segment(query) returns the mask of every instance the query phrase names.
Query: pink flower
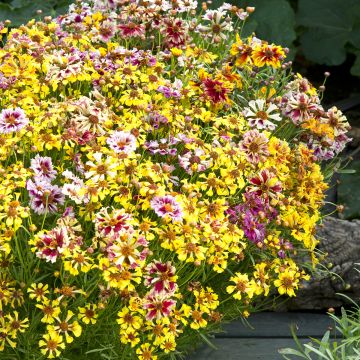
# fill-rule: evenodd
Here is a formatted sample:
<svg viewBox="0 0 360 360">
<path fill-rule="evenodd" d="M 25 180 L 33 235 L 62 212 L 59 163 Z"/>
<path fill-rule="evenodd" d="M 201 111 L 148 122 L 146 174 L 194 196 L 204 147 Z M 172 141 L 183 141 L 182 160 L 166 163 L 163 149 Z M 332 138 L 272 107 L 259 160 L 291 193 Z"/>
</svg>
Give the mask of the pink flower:
<svg viewBox="0 0 360 360">
<path fill-rule="evenodd" d="M 163 294 L 150 294 L 146 296 L 144 308 L 148 310 L 146 317 L 146 319 L 150 321 L 154 319 L 161 319 L 162 317 L 169 316 L 172 310 L 176 306 L 176 301 L 167 297 Z"/>
<path fill-rule="evenodd" d="M 285 115 L 289 117 L 296 125 L 301 123 L 312 117 L 321 110 L 321 106 L 316 102 L 318 101 L 316 97 L 310 97 L 303 93 L 292 93 L 284 99 L 286 107 L 284 111 Z"/>
<path fill-rule="evenodd" d="M 43 180 L 35 179 L 35 183 L 31 180 L 27 180 L 27 190 L 29 191 L 30 201 L 30 205 L 33 210 L 38 214 L 45 214 L 46 212 L 53 213 L 57 212 L 58 208 L 58 205 L 62 205 L 64 202 L 64 195 L 62 194 L 62 190 L 58 186 L 50 184 L 49 182 Z"/>
<path fill-rule="evenodd" d="M 165 195 L 167 196 L 163 196 L 155 197 L 151 200 L 150 205 L 157 215 L 163 218 L 167 216 L 171 218 L 174 221 L 181 221 L 182 219 L 182 210 L 180 206 L 174 197 L 170 195 Z"/>
<path fill-rule="evenodd" d="M 174 293 L 177 287 L 176 281 L 178 276 L 175 276 L 175 267 L 169 262 L 163 263 L 159 261 L 154 261 L 145 268 L 148 274 L 145 278 L 145 286 L 153 286 L 154 293 L 159 293 L 164 291 L 167 293 Z"/>
<path fill-rule="evenodd" d="M 54 169 L 52 163 L 52 161 L 50 157 L 42 157 L 38 154 L 34 157 L 36 158 L 31 159 L 31 164 L 30 168 L 34 171 L 35 175 L 34 175 L 37 179 L 46 181 L 50 182 L 55 178 L 57 173 Z"/>
<path fill-rule="evenodd" d="M 0 114 L 0 133 L 5 134 L 18 131 L 25 127 L 29 122 L 29 120 L 24 112 L 21 108 L 16 108 L 15 110 L 11 108 L 7 109 L 3 109 Z"/>
<path fill-rule="evenodd" d="M 245 133 L 242 140 L 239 144 L 240 149 L 246 154 L 248 160 L 252 163 L 257 163 L 264 160 L 269 153 L 268 150 L 268 140 L 266 136 L 255 129 L 256 130 L 251 130 Z"/>
<path fill-rule="evenodd" d="M 133 135 L 129 132 L 120 131 L 116 131 L 107 139 L 107 143 L 110 147 L 113 150 L 117 153 L 124 153 L 128 155 L 132 153 L 136 150 L 136 139 L 134 135 Z"/>
</svg>

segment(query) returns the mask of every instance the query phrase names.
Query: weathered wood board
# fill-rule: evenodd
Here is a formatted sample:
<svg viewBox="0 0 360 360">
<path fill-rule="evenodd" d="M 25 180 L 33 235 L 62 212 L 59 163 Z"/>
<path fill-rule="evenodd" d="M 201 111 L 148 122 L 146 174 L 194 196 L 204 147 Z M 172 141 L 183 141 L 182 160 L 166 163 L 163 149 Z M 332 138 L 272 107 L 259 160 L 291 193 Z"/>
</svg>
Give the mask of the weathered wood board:
<svg viewBox="0 0 360 360">
<path fill-rule="evenodd" d="M 224 333 L 218 334 L 212 342 L 217 348 L 217 350 L 204 346 L 195 353 L 189 356 L 187 360 L 280 360 L 284 358 L 278 353 L 279 349 L 288 347 L 297 348 L 292 336 L 290 330 L 290 325 L 295 325 L 297 329 L 297 335 L 302 343 L 306 343 L 310 341 L 309 337 L 317 338 L 321 338 L 327 330 L 335 327 L 333 322 L 326 314 L 302 313 L 261 313 L 252 315 L 249 319 L 251 328 L 238 321 L 228 324 L 224 326 Z M 335 336 L 335 330 L 331 334 Z"/>
</svg>

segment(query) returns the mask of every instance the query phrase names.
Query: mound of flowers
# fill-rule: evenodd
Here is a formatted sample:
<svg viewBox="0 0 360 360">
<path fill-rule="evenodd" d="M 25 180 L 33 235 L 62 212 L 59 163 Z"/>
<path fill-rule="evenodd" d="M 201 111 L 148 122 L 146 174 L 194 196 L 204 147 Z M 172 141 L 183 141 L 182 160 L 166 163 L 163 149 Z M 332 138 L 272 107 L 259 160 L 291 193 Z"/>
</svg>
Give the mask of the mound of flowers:
<svg viewBox="0 0 360 360">
<path fill-rule="evenodd" d="M 49 18 L 10 30 L 2 23 L 3 44 L 0 50 L 0 348 L 0 357 L 22 359 L 31 354 L 32 358 L 95 359 L 174 359 L 198 340 L 204 340 L 223 323 L 269 306 L 275 294 L 294 296 L 301 282 L 308 277 L 294 255 L 307 252 L 317 263 L 315 230 L 327 185 L 324 176 L 330 174 L 336 156 L 347 143 L 348 121 L 337 108 L 326 110 L 320 105 L 320 92 L 305 79 L 290 72 L 285 49 L 252 36 L 243 38 L 240 31 L 250 11 L 226 4 L 212 11 L 192 0 L 102 1 L 72 5 L 66 15 L 53 19 Z"/>
</svg>

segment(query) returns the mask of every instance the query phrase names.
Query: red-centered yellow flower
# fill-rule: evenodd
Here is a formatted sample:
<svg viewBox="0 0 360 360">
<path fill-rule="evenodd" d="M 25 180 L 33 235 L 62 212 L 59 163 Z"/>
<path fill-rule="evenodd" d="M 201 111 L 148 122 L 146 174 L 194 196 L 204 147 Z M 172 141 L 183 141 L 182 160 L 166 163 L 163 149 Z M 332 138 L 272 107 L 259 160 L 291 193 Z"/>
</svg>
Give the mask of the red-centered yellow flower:
<svg viewBox="0 0 360 360">
<path fill-rule="evenodd" d="M 15 348 L 16 346 L 16 342 L 14 342 L 11 338 L 12 329 L 10 328 L 9 323 L 6 322 L 4 317 L 0 318 L 0 351 L 3 351 L 5 347 L 6 344 L 10 345 L 11 348 Z"/>
<path fill-rule="evenodd" d="M 234 274 L 236 275 L 230 278 L 231 283 L 232 282 L 236 284 L 227 286 L 226 290 L 229 294 L 233 294 L 234 299 L 240 300 L 241 299 L 243 295 L 247 295 L 249 298 L 252 298 L 255 290 L 255 284 L 251 281 L 249 279 L 247 274 L 242 274 L 238 272 Z"/>
<path fill-rule="evenodd" d="M 72 343 L 74 339 L 72 335 L 71 334 L 75 336 L 75 337 L 79 337 L 80 336 L 82 332 L 82 328 L 79 324 L 78 321 L 69 321 L 74 317 L 74 313 L 70 310 L 68 310 L 66 316 L 64 320 L 62 320 L 58 317 L 56 317 L 56 324 L 47 326 L 47 329 L 49 333 L 55 332 L 60 335 L 65 335 L 65 339 L 67 343 Z"/>
<path fill-rule="evenodd" d="M 5 317 L 7 321 L 9 330 L 9 334 L 14 340 L 17 336 L 17 332 L 23 333 L 29 326 L 29 320 L 30 319 L 26 318 L 22 320 L 19 319 L 19 315 L 17 311 L 14 311 L 13 315 L 9 314 L 8 313 Z"/>
<path fill-rule="evenodd" d="M 125 331 L 132 330 L 139 330 L 142 325 L 143 321 L 140 317 L 130 312 L 129 308 L 125 307 L 120 311 L 118 313 L 118 317 L 117 322 L 120 326 L 121 329 Z"/>
<path fill-rule="evenodd" d="M 79 313 L 78 318 L 84 322 L 86 324 L 95 324 L 97 320 L 98 315 L 96 311 L 97 311 L 97 306 L 98 305 L 89 303 L 84 306 L 86 307 L 79 307 Z"/>
<path fill-rule="evenodd" d="M 65 349 L 65 345 L 63 342 L 63 337 L 55 332 L 50 332 L 52 333 L 47 333 L 43 335 L 43 338 L 39 341 L 39 345 L 41 353 L 49 359 L 52 359 L 59 356 L 61 354 L 61 350 Z"/>
<path fill-rule="evenodd" d="M 59 305 L 60 305 L 59 301 L 57 300 L 50 300 L 46 298 L 45 298 L 42 303 L 38 304 L 36 304 L 36 307 L 43 311 L 43 318 L 42 316 L 41 322 L 45 323 L 50 324 L 54 323 L 56 317 L 60 314 L 61 310 Z"/>
<path fill-rule="evenodd" d="M 191 312 L 190 323 L 190 327 L 195 330 L 206 327 L 207 325 L 207 321 L 203 317 L 207 315 L 205 313 L 199 310 L 192 310 Z"/>
<path fill-rule="evenodd" d="M 141 360 L 155 360 L 159 357 L 158 356 L 154 354 L 155 350 L 149 343 L 144 343 L 146 344 L 142 344 L 136 351 L 137 356 L 138 354 L 138 359 Z"/>
<path fill-rule="evenodd" d="M 285 57 L 285 53 L 281 46 L 271 44 L 263 43 L 265 44 L 255 46 L 251 56 L 253 60 L 255 66 L 260 67 L 267 66 L 271 66 L 275 68 L 280 67 L 282 61 Z"/>
<path fill-rule="evenodd" d="M 293 270 L 287 268 L 284 272 L 280 273 L 278 279 L 274 281 L 274 284 L 278 289 L 279 294 L 282 295 L 286 294 L 290 296 L 295 296 L 295 292 L 294 290 L 298 288 L 298 285 L 299 281 L 297 273 Z"/>
</svg>

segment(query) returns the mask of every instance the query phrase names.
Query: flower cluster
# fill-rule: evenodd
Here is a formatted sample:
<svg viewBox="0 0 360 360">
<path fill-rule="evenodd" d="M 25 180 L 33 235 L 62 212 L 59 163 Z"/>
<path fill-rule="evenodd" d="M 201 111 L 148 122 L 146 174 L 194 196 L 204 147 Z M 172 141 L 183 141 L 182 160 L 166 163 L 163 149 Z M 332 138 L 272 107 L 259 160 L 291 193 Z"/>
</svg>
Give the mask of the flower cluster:
<svg viewBox="0 0 360 360">
<path fill-rule="evenodd" d="M 265 297 L 277 293 L 293 296 L 301 281 L 308 278 L 294 255 L 298 251 L 308 251 L 315 264 L 315 228 L 321 217 L 320 210 L 327 187 L 320 161 L 331 159 L 345 147 L 349 126 L 345 118 L 336 107 L 325 111 L 320 104 L 318 92 L 307 80 L 289 73 L 285 49 L 252 36 L 244 40 L 239 33 L 248 12 L 226 3 L 216 10 L 199 9 L 196 0 L 158 1 L 98 0 L 93 2 L 71 5 L 67 14 L 54 19 L 46 18 L 9 31 L 0 54 L 0 350 L 13 355 L 16 350 L 33 354 L 35 359 L 70 357 L 78 341 L 84 353 L 110 350 L 120 358 L 147 360 L 182 354 L 189 342 L 202 338 L 218 327 L 222 320 L 256 311 Z M 3 35 L 7 26 L 0 26 Z"/>
</svg>

